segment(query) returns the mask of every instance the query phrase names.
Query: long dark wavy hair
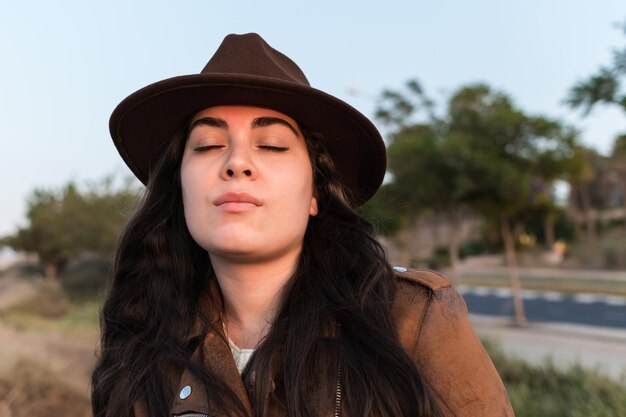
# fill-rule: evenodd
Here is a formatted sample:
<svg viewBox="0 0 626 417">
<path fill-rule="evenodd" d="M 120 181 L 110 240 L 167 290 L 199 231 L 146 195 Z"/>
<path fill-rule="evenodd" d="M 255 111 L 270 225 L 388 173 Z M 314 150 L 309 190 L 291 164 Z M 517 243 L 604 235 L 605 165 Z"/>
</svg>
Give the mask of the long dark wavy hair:
<svg viewBox="0 0 626 417">
<path fill-rule="evenodd" d="M 314 173 L 314 182 L 319 208 L 318 215 L 309 219 L 297 268 L 283 291 L 280 307 L 268 334 L 256 349 L 242 377 L 256 376 L 249 393 L 255 417 L 266 417 L 273 367 L 280 351 L 281 380 L 289 417 L 318 416 L 320 400 L 334 406 L 339 369 L 341 374 L 342 416 L 435 416 L 440 415 L 413 362 L 400 345 L 391 312 L 397 282 L 382 248 L 374 238 L 372 225 L 353 209 L 349 193 L 341 183 L 328 153 L 317 135 L 303 129 Z M 222 306 L 222 296 L 207 253 L 191 237 L 184 218 L 181 189 L 180 168 L 189 127 L 187 123 L 160 151 L 160 156 L 152 168 L 144 198 L 120 237 L 112 278 L 101 314 L 102 334 L 100 356 L 92 378 L 92 404 L 94 417 L 123 417 L 132 415 L 132 405 L 139 400 L 151 417 L 168 417 L 181 370 L 187 368 L 201 380 L 217 406 L 234 416 L 246 416 L 247 412 L 233 392 L 214 375 L 190 357 L 209 330 L 225 338 L 219 317 Z"/>
</svg>

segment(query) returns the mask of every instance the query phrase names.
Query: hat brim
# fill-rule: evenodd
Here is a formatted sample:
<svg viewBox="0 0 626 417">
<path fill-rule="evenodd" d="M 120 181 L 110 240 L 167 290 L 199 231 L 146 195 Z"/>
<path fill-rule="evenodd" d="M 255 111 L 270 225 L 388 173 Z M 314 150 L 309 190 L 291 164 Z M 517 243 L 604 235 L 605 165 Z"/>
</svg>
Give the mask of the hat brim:
<svg viewBox="0 0 626 417">
<path fill-rule="evenodd" d="M 248 105 L 269 108 L 286 114 L 313 131 L 321 133 L 326 148 L 329 152 L 341 177 L 341 181 L 351 190 L 355 205 L 360 206 L 374 194 L 382 183 L 386 167 L 386 153 L 384 143 L 378 131 L 368 118 L 342 100 L 314 88 L 257 76 L 221 74 L 194 74 L 167 79 L 147 86 L 130 95 L 117 106 L 112 114 L 109 127 L 114 143 L 123 159 L 139 180 L 146 184 L 149 178 L 150 166 L 162 144 L 171 139 L 186 118 L 208 107 L 220 105 Z"/>
</svg>

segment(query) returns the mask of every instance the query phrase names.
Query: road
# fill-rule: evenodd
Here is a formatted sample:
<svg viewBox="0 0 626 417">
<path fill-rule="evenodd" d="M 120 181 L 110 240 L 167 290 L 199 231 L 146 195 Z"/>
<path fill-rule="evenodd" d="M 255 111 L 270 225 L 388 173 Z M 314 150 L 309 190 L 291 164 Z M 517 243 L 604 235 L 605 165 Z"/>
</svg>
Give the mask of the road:
<svg viewBox="0 0 626 417">
<path fill-rule="evenodd" d="M 569 323 L 622 329 L 626 329 L 626 297 L 594 294 L 583 294 L 569 295 L 552 291 L 538 291 L 524 290 L 522 294 L 524 301 L 524 306 L 527 319 L 536 322 Z M 502 288 L 474 287 L 459 286 L 458 290 L 463 296 L 468 307 L 469 313 L 494 316 L 513 317 L 513 304 L 510 289 Z"/>
</svg>

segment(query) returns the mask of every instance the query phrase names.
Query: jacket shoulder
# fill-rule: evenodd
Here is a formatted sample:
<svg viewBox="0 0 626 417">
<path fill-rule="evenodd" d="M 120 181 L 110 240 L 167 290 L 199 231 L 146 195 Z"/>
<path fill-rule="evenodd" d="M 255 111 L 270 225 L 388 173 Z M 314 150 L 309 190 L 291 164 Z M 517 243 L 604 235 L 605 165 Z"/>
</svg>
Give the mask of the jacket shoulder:
<svg viewBox="0 0 626 417">
<path fill-rule="evenodd" d="M 474 331 L 468 318 L 467 307 L 462 297 L 451 285 L 449 280 L 437 272 L 428 270 L 413 270 L 395 267 L 394 269 L 398 284 L 393 312 L 400 343 L 412 359 L 425 384 L 431 390 L 433 398 L 446 416 L 465 417 L 481 416 L 486 417 L 510 417 L 514 416 L 505 388 L 494 366 Z"/>
<path fill-rule="evenodd" d="M 435 271 L 424 269 L 409 269 L 402 267 L 393 267 L 394 272 L 398 280 L 420 285 L 434 291 L 438 290 L 438 289 L 451 287 L 450 281 L 443 275 Z"/>
<path fill-rule="evenodd" d="M 396 291 L 392 311 L 400 342 L 408 352 L 414 352 L 427 311 L 433 302 L 441 302 L 447 291 L 452 291 L 450 281 L 442 275 L 434 271 L 423 269 L 409 269 L 401 267 L 393 267 L 398 285 Z"/>
</svg>

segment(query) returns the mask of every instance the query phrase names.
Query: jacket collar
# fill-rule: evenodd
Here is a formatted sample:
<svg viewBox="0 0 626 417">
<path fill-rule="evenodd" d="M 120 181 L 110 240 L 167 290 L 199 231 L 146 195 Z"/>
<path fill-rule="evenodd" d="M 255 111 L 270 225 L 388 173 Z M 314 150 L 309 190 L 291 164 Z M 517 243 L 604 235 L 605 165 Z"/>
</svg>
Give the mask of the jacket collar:
<svg viewBox="0 0 626 417">
<path fill-rule="evenodd" d="M 203 350 L 205 355 L 204 366 L 229 387 L 245 407 L 248 414 L 252 416 L 252 409 L 248 395 L 236 366 L 231 350 L 223 336 L 218 335 L 215 331 L 211 330 L 204 339 L 203 343 L 198 346 L 192 356 L 196 361 L 200 360 Z M 210 406 L 210 400 L 207 395 L 204 385 L 186 368 L 182 374 L 171 411 L 175 415 L 192 412 L 203 414 L 220 415 L 215 413 L 216 409 Z"/>
<path fill-rule="evenodd" d="M 202 343 L 197 346 L 191 359 L 199 363 L 204 352 L 204 367 L 228 386 L 244 406 L 248 415 L 253 414 L 250 400 L 234 359 L 229 345 L 223 334 L 216 331 L 220 326 L 211 326 Z M 171 410 L 171 415 L 178 415 L 192 412 L 214 416 L 225 416 L 225 414 L 216 407 L 212 405 L 203 383 L 197 378 L 188 369 L 184 369 L 179 380 Z M 285 391 L 282 385 L 282 348 L 277 346 L 276 357 L 272 366 L 272 379 L 270 383 L 270 397 L 283 396 Z M 338 337 L 342 329 L 336 323 L 325 330 L 325 337 L 332 339 Z M 283 401 L 269 401 L 268 406 L 270 415 L 282 415 L 283 413 L 272 412 L 274 408 L 279 407 Z M 201 322 L 197 320 L 192 331 L 193 337 L 200 337 L 203 332 Z M 322 401 L 324 411 L 332 413 L 332 402 Z M 214 316 L 213 321 L 217 322 L 218 318 Z M 253 380 L 245 383 L 254 384 Z M 277 390 L 277 384 L 281 385 Z"/>
</svg>

